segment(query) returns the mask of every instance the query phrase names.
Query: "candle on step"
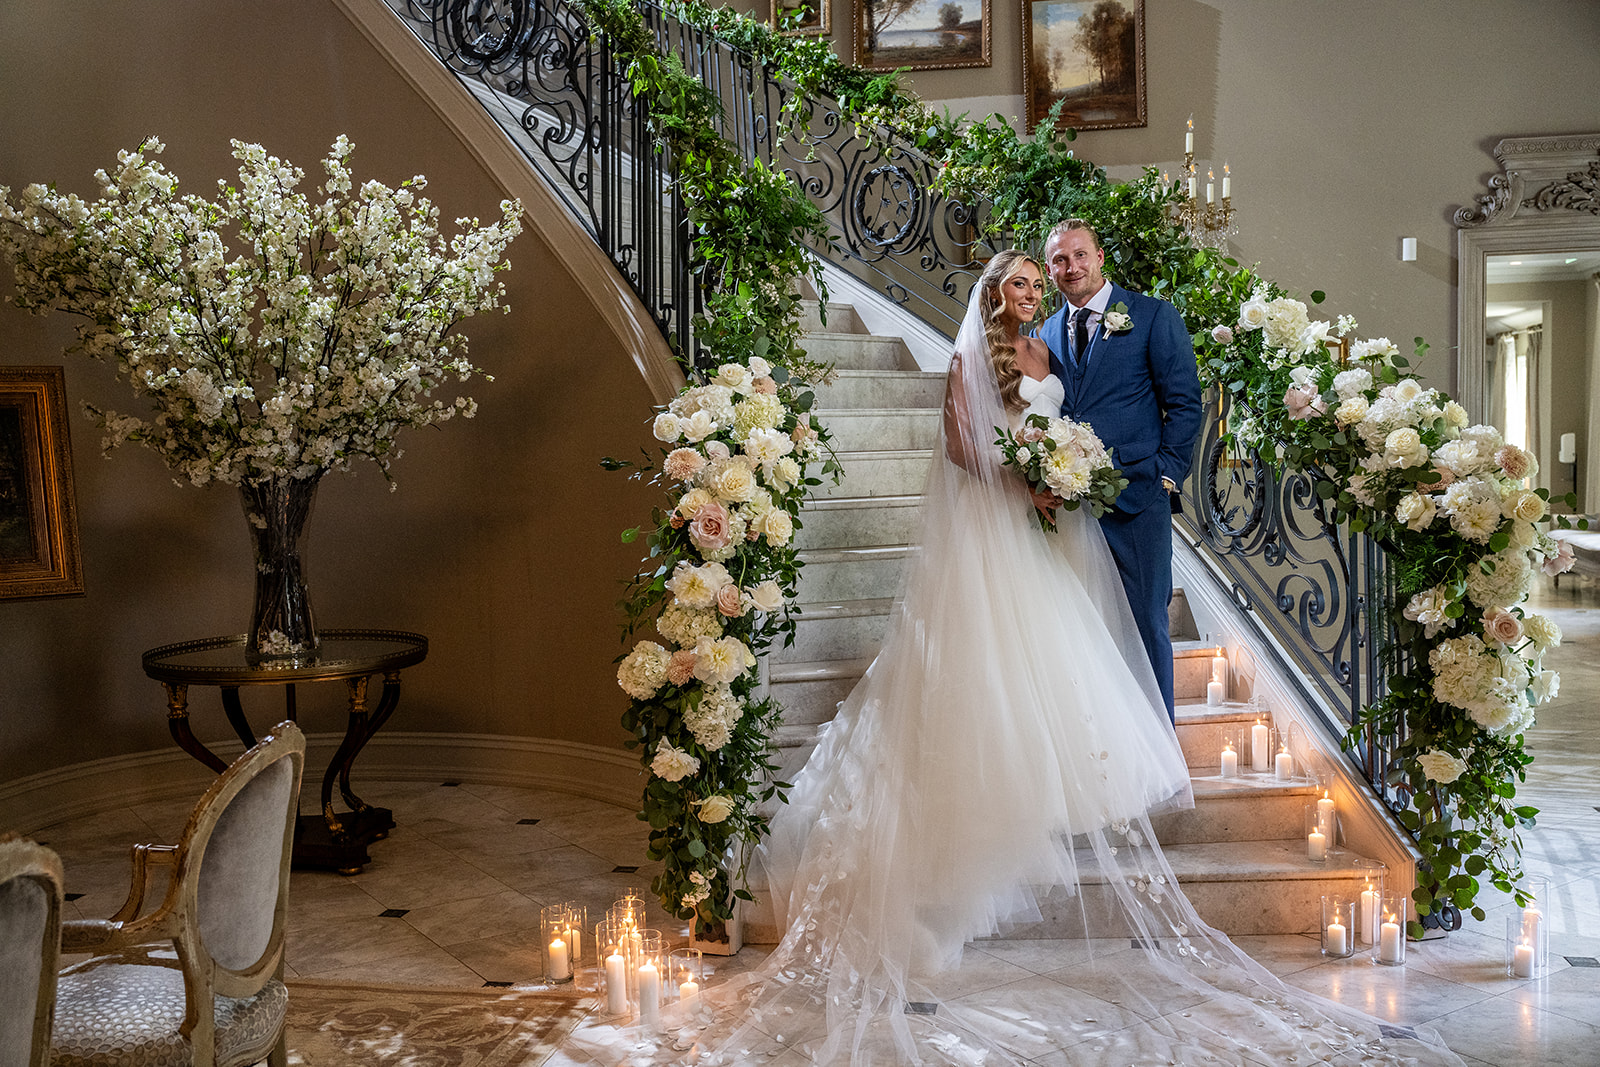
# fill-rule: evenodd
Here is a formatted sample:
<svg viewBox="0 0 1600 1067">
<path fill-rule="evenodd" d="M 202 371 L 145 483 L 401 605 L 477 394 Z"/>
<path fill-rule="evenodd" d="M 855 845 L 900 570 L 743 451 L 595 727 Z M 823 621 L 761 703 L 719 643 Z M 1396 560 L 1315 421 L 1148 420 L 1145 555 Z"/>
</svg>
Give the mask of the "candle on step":
<svg viewBox="0 0 1600 1067">
<path fill-rule="evenodd" d="M 1207 704 L 1211 706 L 1220 706 L 1225 700 L 1226 692 L 1223 682 L 1213 680 L 1207 683 Z"/>
<path fill-rule="evenodd" d="M 1381 962 L 1392 964 L 1401 962 L 1403 958 L 1404 944 L 1402 929 L 1393 914 L 1386 916 L 1381 928 L 1379 944 L 1379 958 Z"/>
<path fill-rule="evenodd" d="M 1379 895 L 1369 881 L 1360 895 L 1360 939 L 1363 944 L 1370 945 L 1374 943 L 1378 936 Z"/>
<path fill-rule="evenodd" d="M 1293 776 L 1293 758 L 1284 747 L 1275 757 L 1275 775 L 1278 780 L 1290 780 Z"/>
<path fill-rule="evenodd" d="M 1219 651 L 1212 659 L 1212 680 L 1226 684 L 1229 679 L 1229 660 L 1224 652 Z"/>
<path fill-rule="evenodd" d="M 613 946 L 605 961 L 606 977 L 606 999 L 608 1013 L 615 1015 L 627 1013 L 626 966 L 619 946 Z"/>
<path fill-rule="evenodd" d="M 661 983 L 659 973 L 652 959 L 647 958 L 638 969 L 639 1009 L 641 1023 L 648 1025 L 656 1023 L 659 1019 L 661 996 Z"/>
<path fill-rule="evenodd" d="M 1227 743 L 1221 754 L 1221 776 L 1227 778 L 1236 777 L 1238 773 L 1238 753 L 1232 749 L 1231 743 Z"/>
<path fill-rule="evenodd" d="M 1252 770 L 1259 772 L 1263 772 L 1269 769 L 1269 750 L 1270 732 L 1267 726 L 1258 721 L 1251 728 L 1251 758 Z"/>
<path fill-rule="evenodd" d="M 1334 822 L 1335 804 L 1327 795 L 1326 790 L 1323 798 L 1317 801 L 1317 818 L 1319 829 L 1329 838 L 1330 844 L 1335 835 L 1335 826 Z"/>
<path fill-rule="evenodd" d="M 554 981 L 564 981 L 570 978 L 572 974 L 569 951 L 567 944 L 562 938 L 558 937 L 549 944 L 549 977 Z"/>
<path fill-rule="evenodd" d="M 1326 934 L 1329 955 L 1341 956 L 1346 955 L 1349 951 L 1348 932 L 1343 924 L 1336 921 L 1328 926 Z"/>
<path fill-rule="evenodd" d="M 1514 948 L 1512 971 L 1514 977 L 1529 978 L 1533 976 L 1534 968 L 1534 950 L 1532 945 L 1525 942 Z"/>
<path fill-rule="evenodd" d="M 1307 836 L 1307 851 L 1308 859 L 1314 861 L 1322 861 L 1326 859 L 1326 836 L 1318 830 L 1313 830 Z"/>
</svg>

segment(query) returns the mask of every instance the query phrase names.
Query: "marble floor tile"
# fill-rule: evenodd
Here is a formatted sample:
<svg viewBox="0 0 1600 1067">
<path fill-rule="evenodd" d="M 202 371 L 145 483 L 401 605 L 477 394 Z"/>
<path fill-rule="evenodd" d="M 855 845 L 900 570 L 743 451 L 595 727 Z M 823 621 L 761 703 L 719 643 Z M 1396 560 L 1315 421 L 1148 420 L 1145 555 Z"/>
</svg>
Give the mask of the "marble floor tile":
<svg viewBox="0 0 1600 1067">
<path fill-rule="evenodd" d="M 1451 1048 L 1500 1067 L 1594 1067 L 1600 1048 L 1600 1028 L 1512 999 L 1497 997 L 1468 1005 L 1434 1020 L 1431 1025 L 1439 1031 Z"/>
<path fill-rule="evenodd" d="M 1505 999 L 1563 1016 L 1576 1021 L 1600 1027 L 1600 968 L 1584 968 L 1566 967 L 1552 972 L 1548 977 L 1518 984 L 1517 988 L 1505 995 Z M 1600 1050 L 1596 1051 L 1596 1058 L 1600 1061 Z"/>
<path fill-rule="evenodd" d="M 395 954 L 352 964 L 330 967 L 313 972 L 297 970 L 294 976 L 336 981 L 371 982 L 448 987 L 481 988 L 484 981 L 481 976 L 437 945 L 414 945 Z"/>
<path fill-rule="evenodd" d="M 404 921 L 437 945 L 446 947 L 487 937 L 510 935 L 538 939 L 542 906 L 519 893 L 508 889 L 492 894 L 412 908 L 402 917 Z"/>
<path fill-rule="evenodd" d="M 1412 967 L 1379 967 L 1362 957 L 1327 963 L 1287 976 L 1288 983 L 1395 1024 L 1404 1025 L 1424 1024 L 1471 1004 L 1490 999 L 1491 995 L 1480 988 L 1459 984 Z"/>
</svg>

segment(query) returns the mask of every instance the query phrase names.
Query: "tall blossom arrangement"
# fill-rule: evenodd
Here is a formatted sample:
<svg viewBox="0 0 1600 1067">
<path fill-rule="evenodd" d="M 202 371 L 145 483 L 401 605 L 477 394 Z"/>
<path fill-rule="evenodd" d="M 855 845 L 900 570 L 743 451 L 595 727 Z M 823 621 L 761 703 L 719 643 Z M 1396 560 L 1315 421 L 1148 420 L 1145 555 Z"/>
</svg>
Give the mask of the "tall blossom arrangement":
<svg viewBox="0 0 1600 1067">
<path fill-rule="evenodd" d="M 520 231 L 517 202 L 502 201 L 500 221 L 456 220 L 463 232 L 445 242 L 421 175 L 393 189 L 373 180 L 356 185 L 348 165 L 354 146 L 341 134 L 322 165 L 326 175 L 317 204 L 297 189 L 305 174 L 255 145 L 232 141 L 240 183 L 219 182 L 215 199 L 179 194 L 179 180 L 156 159 L 165 147 L 154 137 L 119 155 L 116 169 L 95 173 L 102 195 L 94 201 L 32 184 L 15 197 L 0 187 L 0 247 L 14 264 L 17 306 L 39 313 L 60 310 L 82 317 L 77 349 L 109 362 L 155 410 L 149 417 L 90 408 L 104 430 L 107 450 L 130 440 L 157 451 L 172 469 L 195 485 L 314 479 L 359 457 L 374 460 L 387 472 L 398 430 L 474 414 L 470 398 L 431 399 L 449 377 L 463 382 L 479 371 L 466 357 L 467 339 L 454 329 L 463 319 L 499 306 L 505 293 L 495 279 L 508 244 Z"/>
<path fill-rule="evenodd" d="M 733 897 L 749 898 L 742 862 L 728 869 L 730 851 L 764 833 L 767 821 L 759 806 L 779 796 L 787 785 L 773 780 L 769 738 L 780 717 L 776 703 L 759 695 L 758 654 L 794 630 L 787 606 L 800 572 L 793 540 L 808 487 L 821 483 L 807 472 L 814 464 L 833 465 L 826 432 L 808 412 L 813 398 L 807 382 L 755 355 L 695 379 L 654 420 L 653 433 L 662 444 L 654 482 L 669 491 L 670 507 L 657 510 L 648 543 L 655 570 L 641 577 L 629 610 L 638 625 L 651 621 L 662 642 L 640 639 L 620 661 L 617 681 L 632 700 L 623 725 L 634 733 L 648 777 L 641 816 L 651 824 L 649 857 L 666 863 L 652 888 L 670 910 L 706 929 L 731 918 Z"/>
<path fill-rule="evenodd" d="M 1398 816 L 1422 846 L 1424 874 L 1414 896 L 1424 916 L 1444 904 L 1474 908 L 1480 874 L 1509 892 L 1521 875 L 1519 827 L 1537 811 L 1515 804 L 1515 787 L 1530 760 L 1523 740 L 1538 707 L 1558 695 L 1559 677 L 1543 666 L 1544 654 L 1561 641 L 1559 626 L 1524 607 L 1535 572 L 1559 573 L 1571 567 L 1571 555 L 1535 525 L 1547 517 L 1549 491 L 1527 487 L 1538 473 L 1534 458 L 1488 425 L 1471 425 L 1466 409 L 1408 372 L 1409 362 L 1387 338 L 1354 339 L 1354 320 L 1314 321 L 1306 305 L 1261 282 L 1239 306 L 1235 321 L 1215 324 L 1205 340 L 1223 378 L 1235 380 L 1244 415 L 1233 424 L 1239 443 L 1265 451 L 1281 449 L 1290 465 L 1321 474 L 1319 492 L 1338 518 L 1380 540 L 1393 559 L 1399 594 L 1389 607 L 1401 647 L 1414 669 L 1393 679 L 1388 696 L 1364 710 L 1347 743 L 1354 744 L 1362 727 L 1400 738 L 1389 780 L 1409 791 L 1414 804 Z M 1340 363 L 1326 342 L 1337 337 L 1348 341 L 1349 361 Z"/>
</svg>

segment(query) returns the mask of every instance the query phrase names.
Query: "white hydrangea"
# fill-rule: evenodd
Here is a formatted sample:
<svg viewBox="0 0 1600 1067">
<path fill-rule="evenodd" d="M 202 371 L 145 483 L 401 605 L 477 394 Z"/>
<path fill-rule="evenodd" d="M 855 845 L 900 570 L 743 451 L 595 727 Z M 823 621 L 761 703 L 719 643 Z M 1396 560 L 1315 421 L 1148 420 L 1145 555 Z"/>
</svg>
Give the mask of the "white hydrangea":
<svg viewBox="0 0 1600 1067">
<path fill-rule="evenodd" d="M 1526 597 L 1532 584 L 1533 568 L 1526 551 L 1509 549 L 1488 557 L 1469 568 L 1465 581 L 1467 598 L 1482 609 L 1509 608 L 1522 602 Z"/>
<path fill-rule="evenodd" d="M 713 608 L 696 609 L 674 601 L 665 608 L 656 622 L 657 631 L 665 638 L 680 648 L 693 649 L 702 638 L 714 638 L 722 636 L 723 626 L 719 613 Z"/>
<path fill-rule="evenodd" d="M 634 699 L 645 700 L 654 696 L 665 682 L 671 654 L 660 645 L 650 641 L 640 641 L 619 666 L 617 674 L 619 685 Z"/>
<path fill-rule="evenodd" d="M 748 438 L 753 431 L 760 429 L 774 429 L 783 421 L 784 411 L 782 403 L 777 396 L 758 393 L 745 398 L 735 405 L 733 421 L 735 435 L 741 439 Z"/>
<path fill-rule="evenodd" d="M 1363 395 L 1372 387 L 1373 381 L 1371 373 L 1364 369 L 1357 368 L 1340 372 L 1333 378 L 1333 387 L 1336 394 L 1342 401 Z"/>
<path fill-rule="evenodd" d="M 724 747 L 731 738 L 733 729 L 743 715 L 744 706 L 727 685 L 710 685 L 702 689 L 700 697 L 684 714 L 685 724 L 700 745 L 708 751 L 717 751 Z"/>
</svg>

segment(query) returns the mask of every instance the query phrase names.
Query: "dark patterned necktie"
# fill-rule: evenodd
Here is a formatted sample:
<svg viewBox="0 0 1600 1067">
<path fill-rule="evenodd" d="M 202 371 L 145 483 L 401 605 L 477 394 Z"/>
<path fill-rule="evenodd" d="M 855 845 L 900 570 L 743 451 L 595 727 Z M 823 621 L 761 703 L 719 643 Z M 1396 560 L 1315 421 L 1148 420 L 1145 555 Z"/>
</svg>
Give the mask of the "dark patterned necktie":
<svg viewBox="0 0 1600 1067">
<path fill-rule="evenodd" d="M 1088 321 L 1092 311 L 1086 307 L 1078 310 L 1074 316 L 1074 357 L 1071 368 L 1075 386 L 1080 383 L 1085 369 L 1089 337 Z"/>
</svg>

